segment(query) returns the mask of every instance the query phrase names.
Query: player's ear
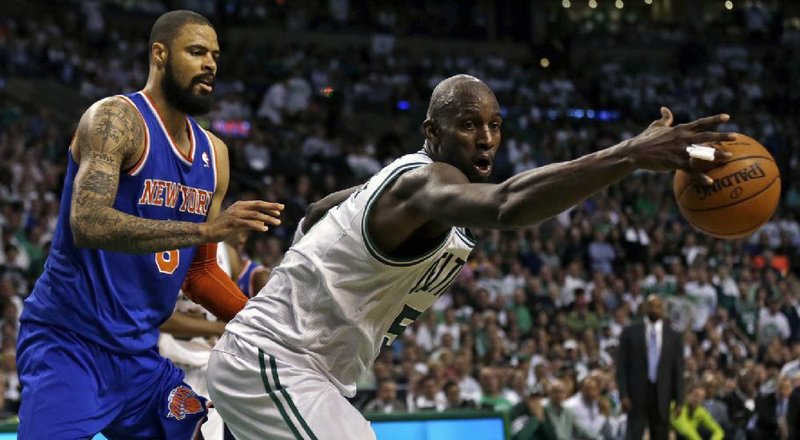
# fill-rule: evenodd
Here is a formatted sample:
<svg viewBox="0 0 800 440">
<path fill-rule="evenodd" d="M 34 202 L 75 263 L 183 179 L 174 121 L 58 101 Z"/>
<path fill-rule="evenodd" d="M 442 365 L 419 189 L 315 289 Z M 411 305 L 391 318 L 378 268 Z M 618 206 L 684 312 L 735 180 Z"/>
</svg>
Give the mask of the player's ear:
<svg viewBox="0 0 800 440">
<path fill-rule="evenodd" d="M 429 118 L 424 121 L 422 125 L 423 133 L 425 137 L 429 142 L 433 146 L 438 146 L 440 139 L 440 133 L 438 125 L 435 120 Z"/>
<path fill-rule="evenodd" d="M 158 67 L 164 67 L 165 65 L 168 54 L 166 45 L 160 42 L 154 42 L 151 48 L 151 61 Z"/>
</svg>

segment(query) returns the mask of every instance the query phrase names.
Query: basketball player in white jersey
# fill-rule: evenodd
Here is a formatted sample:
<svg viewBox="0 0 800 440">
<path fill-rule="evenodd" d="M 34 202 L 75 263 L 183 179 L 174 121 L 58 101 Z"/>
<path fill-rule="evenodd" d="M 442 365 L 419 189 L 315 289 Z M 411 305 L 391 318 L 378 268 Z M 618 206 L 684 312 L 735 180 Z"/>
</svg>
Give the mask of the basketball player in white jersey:
<svg viewBox="0 0 800 440">
<path fill-rule="evenodd" d="M 389 345 L 445 291 L 466 261 L 475 243 L 467 227 L 505 229 L 526 227 L 548 219 L 638 169 L 661 171 L 682 169 L 698 172 L 685 149 L 691 144 L 734 139 L 734 135 L 705 131 L 729 118 L 719 115 L 672 127 L 672 114 L 662 107 L 662 116 L 639 135 L 610 148 L 568 162 L 553 164 L 521 173 L 500 184 L 487 184 L 500 142 L 501 113 L 498 102 L 489 87 L 475 77 L 460 75 L 445 79 L 434 89 L 423 128 L 426 140 L 422 151 L 401 157 L 375 175 L 317 223 L 289 249 L 264 288 L 226 327 L 226 332 L 211 353 L 208 374 L 210 396 L 237 439 L 375 439 L 375 435 L 368 422 L 343 396 L 354 396 L 356 379 L 371 366 L 381 347 Z M 727 155 L 717 153 L 718 162 Z"/>
</svg>

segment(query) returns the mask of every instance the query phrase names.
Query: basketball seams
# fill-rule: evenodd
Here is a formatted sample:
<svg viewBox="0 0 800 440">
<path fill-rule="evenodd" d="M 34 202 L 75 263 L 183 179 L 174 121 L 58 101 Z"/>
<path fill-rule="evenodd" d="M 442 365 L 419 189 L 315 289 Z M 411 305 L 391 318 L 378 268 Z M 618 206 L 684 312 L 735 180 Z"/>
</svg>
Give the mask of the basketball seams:
<svg viewBox="0 0 800 440">
<path fill-rule="evenodd" d="M 708 235 L 719 238 L 726 239 L 735 239 L 744 237 L 750 235 L 762 226 L 765 222 L 764 220 L 760 220 L 759 223 L 746 229 L 726 234 L 722 234 L 713 232 L 709 230 L 696 225 L 692 224 L 695 228 Z M 768 216 L 766 217 L 767 221 L 773 216 L 778 207 L 777 203 Z"/>
</svg>

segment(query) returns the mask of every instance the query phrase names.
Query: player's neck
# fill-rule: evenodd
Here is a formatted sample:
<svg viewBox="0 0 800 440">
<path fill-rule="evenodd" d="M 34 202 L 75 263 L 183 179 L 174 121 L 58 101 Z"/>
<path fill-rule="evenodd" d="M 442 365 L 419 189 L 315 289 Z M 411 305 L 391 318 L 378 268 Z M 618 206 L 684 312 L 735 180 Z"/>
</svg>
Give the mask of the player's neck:
<svg viewBox="0 0 800 440">
<path fill-rule="evenodd" d="M 187 115 L 179 111 L 172 106 L 168 104 L 160 88 L 148 83 L 143 91 L 151 101 L 171 138 L 179 142 L 187 140 L 188 136 L 186 129 L 186 123 Z"/>
</svg>

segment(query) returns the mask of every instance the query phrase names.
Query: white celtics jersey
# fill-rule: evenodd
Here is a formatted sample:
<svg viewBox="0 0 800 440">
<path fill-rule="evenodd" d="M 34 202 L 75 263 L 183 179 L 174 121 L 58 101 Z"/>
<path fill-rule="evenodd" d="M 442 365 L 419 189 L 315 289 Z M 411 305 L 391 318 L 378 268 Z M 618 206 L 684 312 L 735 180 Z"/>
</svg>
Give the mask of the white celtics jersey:
<svg viewBox="0 0 800 440">
<path fill-rule="evenodd" d="M 269 282 L 227 326 L 227 331 L 259 348 L 265 353 L 295 365 L 309 367 L 327 375 L 346 397 L 355 394 L 355 381 L 373 362 L 382 346 L 391 344 L 403 331 L 447 289 L 465 263 L 475 243 L 464 228 L 452 228 L 440 243 L 430 243 L 430 251 L 413 259 L 397 259 L 384 254 L 372 244 L 366 228 L 367 216 L 384 189 L 405 172 L 432 163 L 431 158 L 422 152 L 401 157 L 380 171 L 338 207 L 334 208 L 305 235 L 287 251 L 281 264 L 273 270 Z"/>
</svg>

